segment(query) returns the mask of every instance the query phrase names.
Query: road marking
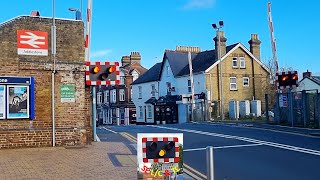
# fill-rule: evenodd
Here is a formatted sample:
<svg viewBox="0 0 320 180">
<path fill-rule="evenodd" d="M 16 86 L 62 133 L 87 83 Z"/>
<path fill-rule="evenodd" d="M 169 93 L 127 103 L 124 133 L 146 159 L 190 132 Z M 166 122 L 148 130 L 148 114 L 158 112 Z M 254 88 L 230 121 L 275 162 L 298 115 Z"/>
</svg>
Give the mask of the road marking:
<svg viewBox="0 0 320 180">
<path fill-rule="evenodd" d="M 118 133 L 110 129 L 104 127 L 102 128 L 113 133 L 117 134 Z"/>
<path fill-rule="evenodd" d="M 198 171 L 194 169 L 187 165 L 188 164 L 183 163 L 183 166 L 187 169 L 184 169 L 185 172 L 190 176 L 191 176 L 196 179 L 199 179 L 199 176 L 203 177 L 205 180 L 206 178 L 207 177 Z M 119 133 L 122 135 L 130 141 L 135 142 L 133 143 L 137 143 L 137 138 L 130 134 L 126 132 L 122 133 Z M 197 174 L 192 173 L 191 171 L 195 172 Z"/>
<path fill-rule="evenodd" d="M 97 142 L 100 142 L 100 139 L 97 134 L 96 137 Z"/>
<path fill-rule="evenodd" d="M 193 149 L 188 149 L 182 150 L 185 152 L 194 151 L 205 150 L 207 148 L 195 148 Z"/>
<path fill-rule="evenodd" d="M 212 147 L 215 149 L 222 149 L 231 148 L 246 147 L 256 146 L 265 145 L 263 144 L 258 144 L 254 143 L 256 144 L 252 144 L 238 145 L 222 146 Z M 206 148 L 195 148 L 193 149 L 188 149 L 182 150 L 185 152 L 193 151 L 206 150 Z"/>
<path fill-rule="evenodd" d="M 245 145 L 237 145 L 227 146 L 213 147 L 215 149 L 222 149 L 231 148 L 246 147 L 256 146 L 265 145 L 263 144 L 247 144 Z"/>
<path fill-rule="evenodd" d="M 306 137 L 315 138 L 319 139 L 320 137 L 313 136 L 311 135 L 303 134 L 296 132 L 280 131 L 282 130 L 269 129 L 261 127 L 253 127 L 253 125 L 231 125 L 227 123 L 210 122 L 207 122 L 206 125 L 210 125 L 215 126 L 217 125 L 231 127 L 237 127 L 251 129 L 263 130 L 268 131 L 281 133 L 286 134 L 296 135 Z M 196 124 L 202 124 L 200 123 L 193 123 Z M 291 128 L 293 127 L 288 127 Z"/>
<path fill-rule="evenodd" d="M 165 129 L 174 130 L 178 131 L 189 132 L 197 134 L 201 134 L 210 136 L 219 137 L 230 139 L 234 139 L 243 141 L 248 142 L 266 145 L 268 146 L 275 147 L 288 150 L 304 153 L 309 154 L 320 156 L 320 151 L 310 149 L 299 147 L 288 145 L 277 143 L 265 141 L 258 140 L 244 137 L 228 135 L 223 134 L 213 133 L 208 132 L 200 131 L 185 129 L 172 128 L 159 126 L 152 125 L 148 125 L 148 126 L 153 127 Z"/>
<path fill-rule="evenodd" d="M 136 143 L 136 141 L 138 140 L 134 139 L 127 134 L 129 133 L 124 132 L 122 133 L 120 133 L 120 134 L 130 141 L 134 143 Z"/>
<path fill-rule="evenodd" d="M 187 170 L 192 171 L 195 173 L 189 172 L 194 176 L 196 176 L 196 180 L 197 178 L 198 180 L 197 175 L 203 177 L 201 178 L 207 179 L 207 176 L 196 170 L 188 165 L 184 163 L 183 164 L 183 165 Z"/>
</svg>

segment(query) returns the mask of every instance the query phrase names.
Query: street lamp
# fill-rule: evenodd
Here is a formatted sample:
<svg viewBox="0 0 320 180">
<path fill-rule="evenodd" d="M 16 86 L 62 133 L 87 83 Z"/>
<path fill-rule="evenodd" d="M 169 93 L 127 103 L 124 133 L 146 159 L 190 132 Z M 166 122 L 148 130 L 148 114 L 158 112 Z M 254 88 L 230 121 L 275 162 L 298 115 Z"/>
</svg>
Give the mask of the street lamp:
<svg viewBox="0 0 320 180">
<path fill-rule="evenodd" d="M 223 21 L 219 21 L 219 26 L 218 28 L 217 24 L 212 24 L 212 26 L 216 31 L 216 32 L 218 39 L 218 45 L 217 47 L 219 48 L 218 52 L 216 48 L 216 50 L 218 53 L 219 69 L 219 79 L 220 89 L 219 93 L 220 99 L 220 114 L 223 121 L 224 119 L 224 112 L 223 99 L 223 95 L 222 76 L 222 71 L 221 54 L 221 44 L 220 39 L 221 41 L 220 33 L 220 29 L 224 26 L 224 22 Z"/>
<path fill-rule="evenodd" d="M 82 18 L 81 11 L 78 9 L 74 8 L 70 8 L 67 10 L 72 11 L 74 11 L 76 16 L 76 20 L 82 20 Z"/>
</svg>

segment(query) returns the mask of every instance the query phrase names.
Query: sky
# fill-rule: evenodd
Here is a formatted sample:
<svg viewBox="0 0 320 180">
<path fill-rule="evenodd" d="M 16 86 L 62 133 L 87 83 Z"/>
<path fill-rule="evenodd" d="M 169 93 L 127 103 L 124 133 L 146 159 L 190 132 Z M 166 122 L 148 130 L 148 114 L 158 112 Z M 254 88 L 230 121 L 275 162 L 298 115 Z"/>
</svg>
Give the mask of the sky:
<svg viewBox="0 0 320 180">
<path fill-rule="evenodd" d="M 279 0 L 93 0 L 92 13 L 92 22 L 90 56 L 91 61 L 120 61 L 122 56 L 127 55 L 134 51 L 140 52 L 142 59 L 141 64 L 147 68 L 162 60 L 165 49 L 174 49 L 178 46 L 195 46 L 200 47 L 202 51 L 214 49 L 213 39 L 215 32 L 211 25 L 223 19 L 224 25 L 223 29 L 228 45 L 239 41 L 249 48 L 248 41 L 252 33 L 257 33 L 261 42 L 261 60 L 265 63 L 272 58 L 271 42 L 267 12 L 267 3 L 271 2 L 272 15 L 279 67 L 288 68 L 302 72 L 308 70 L 320 76 L 320 58 L 316 55 L 320 50 L 320 35 L 318 34 L 320 26 L 318 9 L 320 1 L 312 0 L 293 0 L 289 1 Z M 20 15 L 29 15 L 32 10 L 39 10 L 41 16 L 52 17 L 52 0 L 11 0 L 1 2 L 0 23 Z M 80 8 L 81 0 L 55 0 L 56 9 L 55 13 L 57 18 L 75 19 L 75 13 L 67 10 L 71 7 Z M 82 0 L 84 13 L 87 6 L 87 0 Z"/>
</svg>

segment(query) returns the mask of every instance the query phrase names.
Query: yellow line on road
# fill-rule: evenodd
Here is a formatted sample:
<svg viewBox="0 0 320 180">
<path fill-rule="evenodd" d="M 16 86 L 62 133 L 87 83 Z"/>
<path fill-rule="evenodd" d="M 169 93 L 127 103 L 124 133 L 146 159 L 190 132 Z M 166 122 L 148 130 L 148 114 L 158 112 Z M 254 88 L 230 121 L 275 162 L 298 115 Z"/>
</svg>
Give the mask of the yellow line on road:
<svg viewBox="0 0 320 180">
<path fill-rule="evenodd" d="M 207 179 L 207 177 L 205 175 L 198 171 L 188 165 L 184 163 L 183 164 L 184 168 L 185 166 L 184 170 L 187 174 L 196 179 L 203 178 L 203 179 Z M 126 132 L 122 132 L 124 133 L 119 133 L 122 135 L 132 142 L 136 143 L 137 142 L 137 138 L 130 134 Z M 194 172 L 191 172 L 192 171 Z"/>
</svg>

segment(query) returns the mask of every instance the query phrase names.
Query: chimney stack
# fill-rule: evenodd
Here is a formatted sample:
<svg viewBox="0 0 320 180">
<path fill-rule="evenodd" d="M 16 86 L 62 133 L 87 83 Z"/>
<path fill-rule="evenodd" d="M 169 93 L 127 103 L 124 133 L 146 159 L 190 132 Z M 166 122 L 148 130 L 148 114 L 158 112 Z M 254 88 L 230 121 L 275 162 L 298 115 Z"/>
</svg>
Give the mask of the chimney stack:
<svg viewBox="0 0 320 180">
<path fill-rule="evenodd" d="M 307 72 L 303 72 L 303 78 L 310 77 L 311 77 L 312 73 L 307 70 Z"/>
<path fill-rule="evenodd" d="M 248 41 L 248 42 L 250 45 L 250 51 L 259 61 L 260 59 L 260 46 L 261 42 L 258 38 L 258 35 L 256 34 L 251 34 L 251 40 Z"/>
<path fill-rule="evenodd" d="M 131 52 L 130 59 L 131 59 L 131 63 L 137 62 L 136 63 L 140 64 L 141 58 L 140 53 L 138 52 Z"/>
<path fill-rule="evenodd" d="M 30 15 L 32 17 L 39 17 L 40 16 L 40 12 L 36 10 L 33 10 Z"/>
<path fill-rule="evenodd" d="M 130 64 L 130 56 L 122 56 L 121 62 L 122 64 L 122 66 L 124 66 L 128 64 Z"/>
<path fill-rule="evenodd" d="M 201 51 L 200 47 L 186 46 L 176 46 L 176 51 L 181 52 L 187 52 L 196 53 L 200 53 Z"/>
<path fill-rule="evenodd" d="M 217 59 L 219 59 L 218 55 L 219 51 L 221 52 L 221 57 L 223 57 L 226 53 L 226 44 L 227 38 L 224 37 L 224 33 L 223 31 L 219 31 L 218 35 L 213 39 L 215 42 L 216 60 Z M 220 36 L 220 44 L 219 41 L 218 36 L 219 38 Z M 219 50 L 221 49 L 221 51 Z"/>
</svg>

